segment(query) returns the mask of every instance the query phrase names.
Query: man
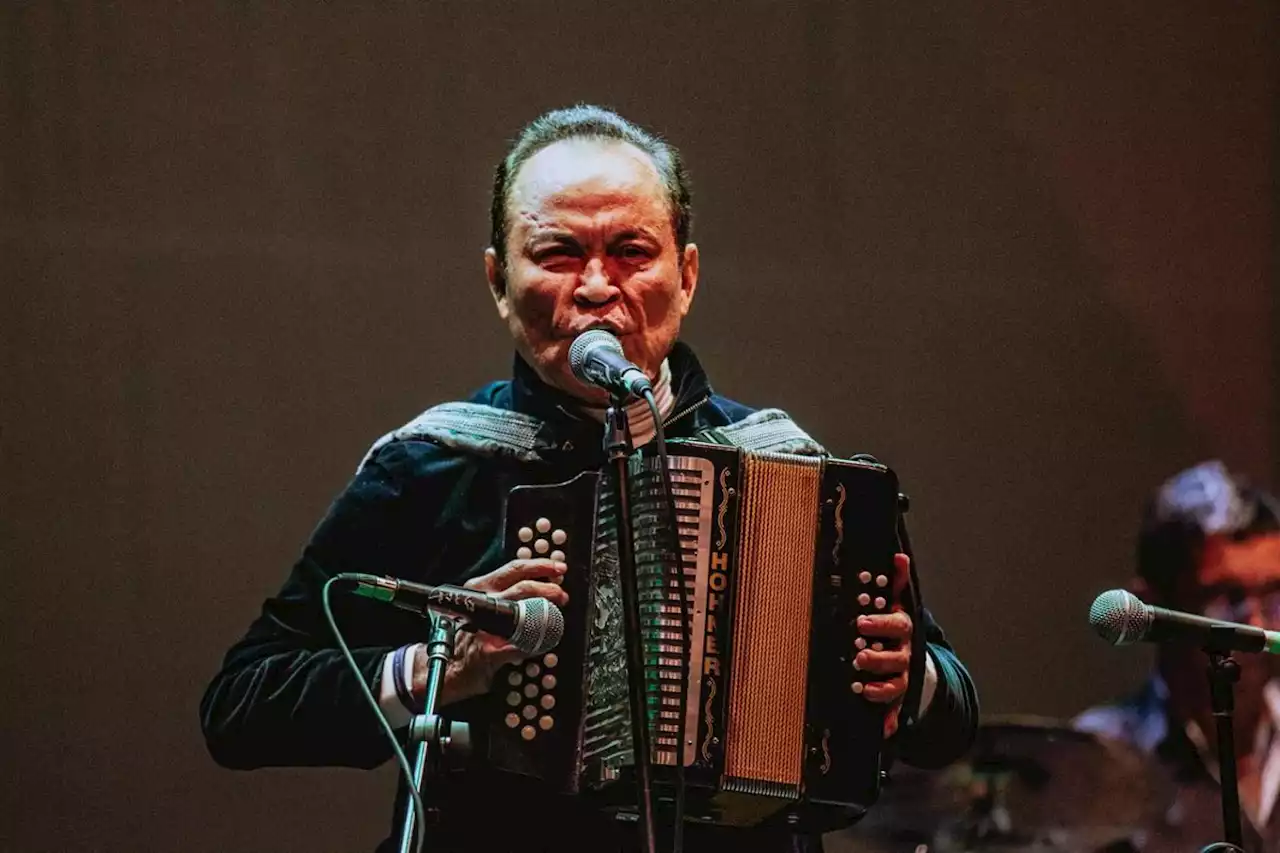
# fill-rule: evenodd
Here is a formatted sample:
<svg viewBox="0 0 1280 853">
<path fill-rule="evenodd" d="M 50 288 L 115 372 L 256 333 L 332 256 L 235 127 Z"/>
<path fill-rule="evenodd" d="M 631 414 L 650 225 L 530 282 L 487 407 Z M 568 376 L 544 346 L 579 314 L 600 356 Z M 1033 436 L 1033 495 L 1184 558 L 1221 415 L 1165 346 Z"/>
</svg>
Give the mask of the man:
<svg viewBox="0 0 1280 853">
<path fill-rule="evenodd" d="M 1137 549 L 1137 573 L 1131 591 L 1150 604 L 1274 630 L 1280 627 L 1280 503 L 1216 461 L 1207 461 L 1174 475 L 1154 492 L 1144 512 Z M 1127 742 L 1159 761 L 1170 774 L 1170 798 L 1144 838 L 1134 839 L 1135 846 L 1151 850 L 1199 848 L 1222 837 L 1216 732 L 1212 713 L 1206 655 L 1193 645 L 1167 643 L 1157 647 L 1156 670 L 1140 692 L 1125 702 L 1088 709 L 1074 720 L 1076 728 Z M 1247 849 L 1280 849 L 1280 822 L 1277 818 L 1280 775 L 1280 687 L 1272 657 L 1258 654 L 1235 654 L 1241 677 L 1235 689 L 1235 738 L 1242 817 Z"/>
<path fill-rule="evenodd" d="M 684 169 L 676 149 L 611 112 L 582 106 L 548 113 L 528 125 L 497 169 L 492 204 L 492 240 L 483 262 L 498 314 L 513 335 L 516 355 L 513 379 L 481 388 L 468 403 L 436 408 L 376 444 L 316 531 L 284 587 L 230 652 L 202 702 L 204 730 L 212 756 L 225 766 L 326 765 L 373 767 L 389 758 L 391 750 L 331 639 L 318 599 L 323 582 L 339 572 L 360 571 L 427 582 L 460 584 L 506 599 L 540 597 L 565 605 L 564 562 L 548 558 L 507 560 L 501 553 L 503 500 L 514 485 L 559 482 L 606 464 L 600 445 L 606 394 L 576 382 L 568 366 L 569 345 L 586 329 L 606 328 L 619 338 L 628 358 L 651 378 L 668 439 L 728 426 L 750 429 L 754 419 L 776 418 L 715 395 L 691 350 L 676 340 L 699 283 L 699 248 L 690 241 L 691 203 Z M 864 694 L 891 707 L 886 726 L 903 761 L 940 765 L 964 752 L 977 722 L 973 683 L 925 610 L 918 625 L 900 609 L 863 619 L 861 632 L 894 642 L 857 652 L 857 666 L 880 677 Z M 428 796 L 440 817 L 428 840 L 430 850 L 559 850 L 571 842 L 595 850 L 630 849 L 637 827 L 605 819 L 524 779 L 478 769 L 434 784 Z M 427 668 L 422 620 L 343 595 L 334 610 L 364 677 L 393 726 L 404 726 L 425 689 Z M 437 706 L 453 719 L 469 719 L 501 666 L 523 656 L 494 635 L 460 633 Z M 791 850 L 791 838 L 691 827 L 685 839 L 689 851 L 729 839 L 737 849 Z M 636 447 L 654 437 L 653 420 L 642 404 L 629 412 Z M 790 449 L 817 445 L 789 421 Z M 896 565 L 902 583 L 910 567 L 901 554 Z"/>
</svg>

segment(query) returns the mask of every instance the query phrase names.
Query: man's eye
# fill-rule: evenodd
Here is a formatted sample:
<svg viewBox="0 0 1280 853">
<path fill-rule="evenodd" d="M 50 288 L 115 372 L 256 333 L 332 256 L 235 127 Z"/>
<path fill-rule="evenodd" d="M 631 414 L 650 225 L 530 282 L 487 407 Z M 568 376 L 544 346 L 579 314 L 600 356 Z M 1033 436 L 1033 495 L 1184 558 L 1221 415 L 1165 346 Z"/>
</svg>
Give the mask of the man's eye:
<svg viewBox="0 0 1280 853">
<path fill-rule="evenodd" d="M 621 247 L 620 254 L 624 259 L 632 261 L 638 261 L 647 259 L 652 256 L 646 247 L 633 244 L 629 244 Z"/>
<path fill-rule="evenodd" d="M 577 253 L 567 247 L 561 246 L 557 246 L 535 252 L 534 259 L 538 264 L 557 264 L 566 262 L 572 260 L 577 257 Z"/>
</svg>

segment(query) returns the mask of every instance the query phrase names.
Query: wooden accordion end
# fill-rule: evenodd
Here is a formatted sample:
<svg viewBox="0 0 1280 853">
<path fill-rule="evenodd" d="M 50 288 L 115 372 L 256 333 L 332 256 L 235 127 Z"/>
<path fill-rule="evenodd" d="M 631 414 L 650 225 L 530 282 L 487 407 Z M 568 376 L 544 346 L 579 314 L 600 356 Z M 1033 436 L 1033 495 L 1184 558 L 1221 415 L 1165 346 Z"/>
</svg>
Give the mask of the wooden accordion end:
<svg viewBox="0 0 1280 853">
<path fill-rule="evenodd" d="M 685 767 L 687 819 L 727 825 L 783 824 L 815 832 L 857 821 L 879 795 L 884 708 L 859 695 L 866 676 L 853 668 L 854 651 L 872 641 L 857 636 L 857 616 L 892 609 L 899 498 L 896 476 L 877 462 L 761 453 L 696 442 L 667 443 L 677 521 L 678 561 L 656 453 L 633 456 L 630 481 L 655 789 L 659 803 L 672 797 L 675 767 Z M 482 723 L 490 763 L 501 769 L 536 777 L 558 791 L 596 798 L 604 808 L 635 809 L 622 596 L 616 548 L 615 488 L 610 474 L 587 472 L 563 484 L 516 487 L 507 499 L 505 556 L 553 556 L 568 563 L 566 633 L 557 650 L 500 672 L 491 696 L 490 716 Z"/>
</svg>

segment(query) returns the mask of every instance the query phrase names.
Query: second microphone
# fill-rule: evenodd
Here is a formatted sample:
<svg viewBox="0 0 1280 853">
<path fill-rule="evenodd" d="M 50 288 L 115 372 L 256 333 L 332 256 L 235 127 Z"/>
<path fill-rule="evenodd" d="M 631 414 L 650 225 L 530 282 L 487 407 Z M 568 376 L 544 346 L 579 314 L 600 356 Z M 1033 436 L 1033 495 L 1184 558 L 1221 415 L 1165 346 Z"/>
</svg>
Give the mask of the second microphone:
<svg viewBox="0 0 1280 853">
<path fill-rule="evenodd" d="M 393 578 L 362 574 L 343 574 L 340 579 L 355 583 L 354 594 L 386 602 L 400 608 L 423 615 L 435 613 L 462 619 L 464 629 L 483 631 L 505 639 L 518 649 L 530 655 L 542 654 L 555 648 L 562 639 L 565 626 L 563 614 L 559 608 L 544 598 L 513 600 L 501 599 L 486 593 L 450 585 L 431 586 Z"/>
</svg>

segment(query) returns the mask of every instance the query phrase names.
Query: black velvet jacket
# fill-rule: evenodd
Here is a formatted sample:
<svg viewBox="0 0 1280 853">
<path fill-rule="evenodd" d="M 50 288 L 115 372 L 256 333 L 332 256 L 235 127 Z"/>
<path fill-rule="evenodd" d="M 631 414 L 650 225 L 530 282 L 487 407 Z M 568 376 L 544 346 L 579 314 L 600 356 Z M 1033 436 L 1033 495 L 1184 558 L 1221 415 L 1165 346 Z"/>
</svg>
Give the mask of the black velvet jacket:
<svg viewBox="0 0 1280 853">
<path fill-rule="evenodd" d="M 319 599 L 325 580 L 341 572 L 364 572 L 432 583 L 458 583 L 493 570 L 508 560 L 502 553 L 502 517 L 505 495 L 518 484 L 563 482 L 581 471 L 604 467 L 600 423 L 574 414 L 572 399 L 541 382 L 527 365 L 517 358 L 513 380 L 485 385 L 470 401 L 533 415 L 545 423 L 537 438 L 540 463 L 467 454 L 423 440 L 394 440 L 374 451 L 326 513 L 280 591 L 266 602 L 243 638 L 232 646 L 201 702 L 202 726 L 211 755 L 222 766 L 243 769 L 271 766 L 339 766 L 372 768 L 388 760 L 393 753 L 331 635 Z M 464 777 L 442 780 L 427 794 L 440 807 L 443 825 L 427 849 L 535 850 L 528 832 L 514 833 L 513 826 L 544 826 L 549 849 L 563 848 L 566 837 L 605 850 L 607 830 L 595 840 L 583 835 L 591 817 L 574 813 L 572 805 L 512 778 L 469 771 Z M 907 764 L 938 767 L 960 756 L 970 746 L 977 723 L 977 701 L 973 683 L 927 610 L 918 609 L 916 650 L 928 646 L 939 675 L 937 691 L 926 716 L 913 719 L 924 659 L 919 653 L 893 753 Z M 427 626 L 422 618 L 370 600 L 339 593 L 331 597 L 335 618 L 352 650 L 363 680 L 377 693 L 384 655 L 399 646 L 424 640 Z M 668 438 L 689 437 L 700 431 L 737 422 L 754 410 L 714 394 L 692 351 L 679 343 L 670 358 L 675 404 L 664 428 Z M 687 838 L 686 850 L 701 849 L 696 828 Z M 449 715 L 465 720 L 466 708 L 453 706 Z"/>
</svg>

